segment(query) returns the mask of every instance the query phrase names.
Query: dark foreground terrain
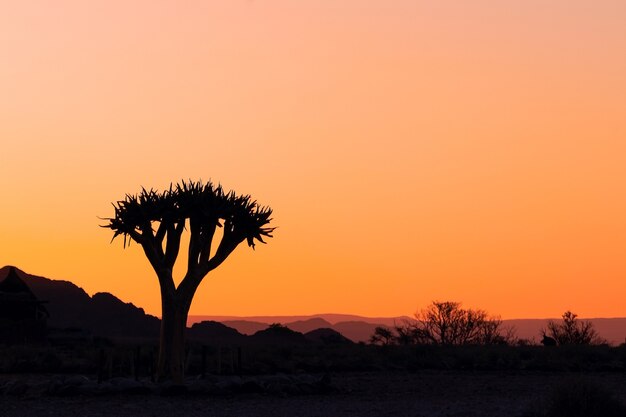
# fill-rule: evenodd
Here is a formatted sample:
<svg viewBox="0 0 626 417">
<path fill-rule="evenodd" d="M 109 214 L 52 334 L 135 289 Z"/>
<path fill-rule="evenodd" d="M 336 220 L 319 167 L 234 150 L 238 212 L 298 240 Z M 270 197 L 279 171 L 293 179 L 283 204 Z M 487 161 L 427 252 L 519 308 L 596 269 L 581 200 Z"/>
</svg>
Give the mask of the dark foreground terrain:
<svg viewBox="0 0 626 417">
<path fill-rule="evenodd" d="M 15 417 L 74 415 L 79 416 L 151 416 L 156 417 L 193 416 L 269 416 L 273 417 L 288 416 L 462 416 L 466 417 L 513 416 L 540 416 L 553 399 L 555 391 L 574 393 L 578 397 L 582 396 L 576 387 L 581 385 L 596 387 L 602 392 L 601 401 L 607 396 L 626 404 L 626 372 L 557 372 L 535 371 L 512 372 L 494 371 L 418 371 L 414 372 L 375 372 L 343 373 L 331 376 L 331 392 L 306 394 L 225 392 L 218 394 L 198 394 L 162 395 L 155 393 L 145 394 L 110 394 L 92 395 L 76 394 L 67 396 L 45 395 L 0 395 L 0 416 Z M 6 375 L 1 378 L 5 384 L 10 377 Z M 39 375 L 43 382 L 50 377 Z"/>
</svg>

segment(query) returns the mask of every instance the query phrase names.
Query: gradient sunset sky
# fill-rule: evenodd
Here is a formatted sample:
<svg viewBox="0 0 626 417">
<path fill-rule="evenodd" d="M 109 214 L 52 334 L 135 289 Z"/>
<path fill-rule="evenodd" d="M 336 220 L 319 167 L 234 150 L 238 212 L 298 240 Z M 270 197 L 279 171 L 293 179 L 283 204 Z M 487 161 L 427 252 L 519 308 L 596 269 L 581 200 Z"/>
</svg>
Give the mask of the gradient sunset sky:
<svg viewBox="0 0 626 417">
<path fill-rule="evenodd" d="M 275 238 L 253 251 L 243 245 L 201 284 L 190 314 L 243 315 L 349 313 L 373 316 L 410 315 L 433 300 L 452 300 L 508 318 L 556 317 L 569 308 L 583 317 L 626 317 L 626 1 L 547 0 L 457 1 L 382 0 L 76 1 L 2 1 L 0 12 L 0 265 L 15 265 L 29 273 L 73 281 L 90 293 L 108 291 L 159 316 L 160 300 L 156 278 L 138 245 L 125 249 L 97 217 L 113 216 L 112 202 L 145 186 L 162 189 L 181 179 L 211 179 L 274 208 Z"/>
</svg>

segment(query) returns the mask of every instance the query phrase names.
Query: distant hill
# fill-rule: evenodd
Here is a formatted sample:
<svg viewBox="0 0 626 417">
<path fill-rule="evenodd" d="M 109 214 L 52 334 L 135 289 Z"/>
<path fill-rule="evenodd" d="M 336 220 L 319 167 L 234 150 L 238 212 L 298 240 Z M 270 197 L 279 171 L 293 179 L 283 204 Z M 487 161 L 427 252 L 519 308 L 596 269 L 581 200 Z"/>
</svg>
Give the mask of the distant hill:
<svg viewBox="0 0 626 417">
<path fill-rule="evenodd" d="M 228 346 L 239 346 L 247 344 L 247 336 L 240 333 L 235 329 L 215 321 L 206 321 L 199 323 L 195 323 L 189 328 L 187 333 L 188 339 L 204 343 L 227 347 Z"/>
<path fill-rule="evenodd" d="M 225 325 L 235 329 L 239 332 L 245 335 L 251 335 L 255 333 L 268 327 L 269 323 L 259 322 L 244 320 L 227 320 L 223 321 L 218 321 Z M 188 323 L 191 322 L 193 323 L 193 321 L 188 321 Z M 213 319 L 208 321 L 214 321 Z"/>
<path fill-rule="evenodd" d="M 375 328 L 382 325 L 387 325 L 383 323 L 379 324 L 361 321 L 348 321 L 344 322 L 337 322 L 332 328 L 346 337 L 356 342 L 369 342 L 370 337 L 374 334 Z"/>
<path fill-rule="evenodd" d="M 325 320 L 324 319 L 315 317 L 307 320 L 301 320 L 288 323 L 287 327 L 295 331 L 302 333 L 307 333 L 317 329 L 326 328 L 331 328 L 332 324 Z"/>
<path fill-rule="evenodd" d="M 594 318 L 590 319 L 599 335 L 613 344 L 617 344 L 626 343 L 626 318 Z"/>
<path fill-rule="evenodd" d="M 319 328 L 328 328 L 340 333 L 352 341 L 357 342 L 368 342 L 376 327 L 381 325 L 392 326 L 396 323 L 401 323 L 410 318 L 405 316 L 386 318 L 375 318 L 341 314 L 320 314 L 308 316 L 257 316 L 247 317 L 225 316 L 190 316 L 187 323 L 195 323 L 203 321 L 217 321 L 237 329 L 241 334 L 251 335 L 273 323 L 279 323 L 295 331 L 306 333 Z"/>
<path fill-rule="evenodd" d="M 248 337 L 251 343 L 258 345 L 285 346 L 305 345 L 311 342 L 300 332 L 294 331 L 287 327 L 276 324 L 277 325 L 271 325 L 265 329 L 257 332 L 253 335 Z"/>
<path fill-rule="evenodd" d="M 205 321 L 231 322 L 238 321 L 255 322 L 268 324 L 277 323 L 289 323 L 299 321 L 304 321 L 316 318 L 322 319 L 332 324 L 340 322 L 345 322 L 356 321 L 380 325 L 386 325 L 390 326 L 396 323 L 411 319 L 407 316 L 389 317 L 369 317 L 345 314 L 334 314 L 324 313 L 326 314 L 303 315 L 281 316 L 229 316 L 207 315 L 189 315 L 189 323 Z"/>
<path fill-rule="evenodd" d="M 340 333 L 332 329 L 328 328 L 319 328 L 303 334 L 307 339 L 316 343 L 335 345 L 342 345 L 355 343 L 349 339 L 344 336 Z"/>
<path fill-rule="evenodd" d="M 238 332 L 238 331 L 219 322 L 213 321 L 203 321 L 205 322 L 195 323 L 188 329 L 188 339 L 194 341 L 214 346 L 227 347 L 254 346 L 293 346 L 309 344 L 322 344 L 329 345 L 352 344 L 353 342 L 334 330 L 327 328 L 317 328 L 304 334 L 281 325 L 269 325 L 265 324 L 263 329 L 256 332 L 250 335 L 245 335 Z"/>
<path fill-rule="evenodd" d="M 160 320 L 156 317 L 145 314 L 144 310 L 135 306 L 131 303 L 125 303 L 109 293 L 98 293 L 91 297 L 81 288 L 68 281 L 54 280 L 28 274 L 16 268 L 17 275 L 27 284 L 38 299 L 43 302 L 50 315 L 47 321 L 49 327 L 58 329 L 77 328 L 88 330 L 92 335 L 106 337 L 129 338 L 159 338 Z M 11 268 L 7 266 L 0 269 L 0 281 L 4 280 Z"/>
</svg>

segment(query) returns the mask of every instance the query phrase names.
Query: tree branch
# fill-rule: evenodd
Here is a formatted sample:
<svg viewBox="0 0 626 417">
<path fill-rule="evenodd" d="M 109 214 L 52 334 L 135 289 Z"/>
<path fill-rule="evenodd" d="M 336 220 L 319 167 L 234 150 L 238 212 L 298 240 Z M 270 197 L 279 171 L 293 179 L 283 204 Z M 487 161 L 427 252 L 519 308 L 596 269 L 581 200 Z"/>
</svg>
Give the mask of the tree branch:
<svg viewBox="0 0 626 417">
<path fill-rule="evenodd" d="M 145 243 L 149 243 L 152 250 L 156 252 L 157 255 L 160 263 L 163 261 L 164 255 L 162 244 L 158 242 L 156 238 L 152 226 L 152 222 L 148 221 L 141 225 L 142 235 Z"/>
<path fill-rule="evenodd" d="M 241 242 L 243 242 L 244 238 L 238 239 L 233 236 L 225 230 L 224 236 L 223 237 L 214 256 L 206 263 L 207 273 L 212 270 L 218 267 L 234 250 Z"/>
<path fill-rule="evenodd" d="M 201 249 L 201 244 L 200 242 L 201 238 L 200 234 L 201 230 L 200 224 L 199 226 L 197 219 L 190 218 L 190 233 L 191 233 L 189 246 L 188 251 L 188 264 L 187 268 L 188 272 L 191 271 L 199 266 L 199 257 Z"/>
<path fill-rule="evenodd" d="M 157 242 L 161 245 L 162 245 L 164 237 L 167 229 L 166 222 L 162 220 L 156 233 L 155 238 Z"/>
<path fill-rule="evenodd" d="M 173 294 L 175 290 L 175 287 L 172 274 L 172 268 L 167 268 L 164 262 L 164 257 L 160 245 L 155 245 L 154 240 L 146 240 L 141 245 L 148 260 L 156 273 L 162 293 L 166 293 Z"/>
<path fill-rule="evenodd" d="M 176 224 L 172 224 L 168 225 L 167 230 L 167 240 L 165 252 L 165 256 L 164 263 L 168 268 L 172 269 L 176 261 L 179 252 L 181 236 L 185 226 L 185 220 L 183 219 Z"/>
<path fill-rule="evenodd" d="M 220 243 L 215 255 L 205 263 L 201 263 L 199 266 L 189 269 L 187 273 L 179 285 L 176 291 L 186 303 L 191 303 L 191 301 L 195 292 L 205 276 L 212 270 L 218 267 L 235 249 L 244 239 L 235 239 L 229 234 L 225 234 Z"/>
<path fill-rule="evenodd" d="M 176 290 L 177 295 L 179 296 L 179 300 L 183 302 L 185 308 L 189 309 L 194 295 L 203 278 L 207 275 L 202 273 L 199 268 L 195 267 L 193 270 L 189 270 L 181 282 Z"/>
<path fill-rule="evenodd" d="M 207 267 L 209 262 L 211 249 L 214 235 L 216 230 L 217 225 L 217 221 L 210 221 L 214 222 L 210 224 L 207 222 L 201 238 L 201 247 L 199 257 L 199 265 L 202 266 Z"/>
<path fill-rule="evenodd" d="M 133 230 L 126 233 L 139 244 L 143 244 L 143 243 L 145 239 L 142 233 L 137 232 L 136 230 Z"/>
</svg>

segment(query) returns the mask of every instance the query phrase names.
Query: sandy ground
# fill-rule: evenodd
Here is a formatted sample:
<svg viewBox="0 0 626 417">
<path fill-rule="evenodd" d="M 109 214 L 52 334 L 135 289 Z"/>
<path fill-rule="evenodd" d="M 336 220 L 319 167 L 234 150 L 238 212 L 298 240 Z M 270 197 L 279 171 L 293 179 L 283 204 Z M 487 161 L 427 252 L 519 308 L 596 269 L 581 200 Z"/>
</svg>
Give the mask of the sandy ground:
<svg viewBox="0 0 626 417">
<path fill-rule="evenodd" d="M 520 416 L 539 403 L 556 386 L 583 379 L 603 386 L 626 403 L 626 373 L 607 373 L 579 374 L 538 372 L 534 373 L 462 372 L 420 372 L 411 374 L 403 373 L 382 374 L 377 373 L 343 374 L 333 376 L 333 384 L 338 391 L 328 394 L 307 395 L 283 397 L 262 394 L 233 394 L 225 396 L 196 396 L 188 395 L 169 397 L 154 395 L 127 395 L 21 398 L 13 396 L 0 396 L 0 416 L 13 417 L 48 416 L 147 416 L 162 417 L 183 416 L 190 417 L 199 416 L 224 417 L 269 416 L 273 417 L 300 416 L 308 417 L 319 416 L 402 416 L 425 417 L 461 416 L 465 417 Z"/>
</svg>

